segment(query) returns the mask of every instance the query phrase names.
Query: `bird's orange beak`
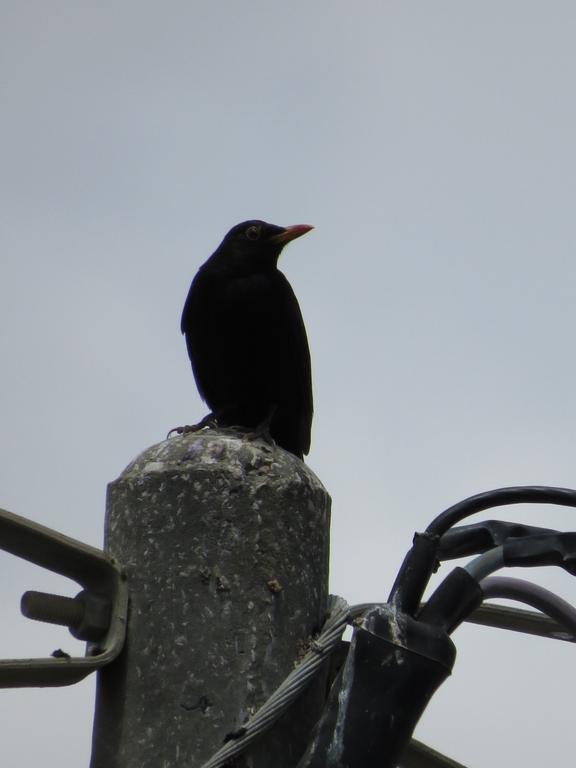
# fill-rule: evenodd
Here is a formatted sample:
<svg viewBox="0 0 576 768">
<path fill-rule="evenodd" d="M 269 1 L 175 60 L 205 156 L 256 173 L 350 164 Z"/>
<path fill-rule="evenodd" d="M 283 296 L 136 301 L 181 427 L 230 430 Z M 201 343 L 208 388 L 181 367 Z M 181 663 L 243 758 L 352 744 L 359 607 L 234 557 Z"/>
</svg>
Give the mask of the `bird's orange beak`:
<svg viewBox="0 0 576 768">
<path fill-rule="evenodd" d="M 298 224 L 300 225 L 294 225 L 287 227 L 280 233 L 270 238 L 269 242 L 284 246 L 285 244 L 305 234 L 314 228 L 312 225 Z"/>
</svg>

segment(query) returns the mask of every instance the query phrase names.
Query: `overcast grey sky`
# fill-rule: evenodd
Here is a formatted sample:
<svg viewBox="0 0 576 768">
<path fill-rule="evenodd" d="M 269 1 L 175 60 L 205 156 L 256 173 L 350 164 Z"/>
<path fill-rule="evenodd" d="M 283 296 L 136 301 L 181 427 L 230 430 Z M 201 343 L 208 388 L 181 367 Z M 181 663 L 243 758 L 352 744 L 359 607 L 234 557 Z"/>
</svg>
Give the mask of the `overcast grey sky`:
<svg viewBox="0 0 576 768">
<path fill-rule="evenodd" d="M 233 224 L 255 216 L 277 224 L 312 223 L 316 230 L 287 249 L 280 261 L 300 300 L 311 344 L 316 411 L 309 463 L 333 495 L 331 590 L 352 602 L 384 599 L 413 534 L 445 507 L 467 495 L 503 485 L 534 483 L 576 486 L 575 227 L 576 137 L 575 70 L 576 6 L 560 0 L 302 2 L 256 1 L 0 0 L 1 206 L 0 352 L 2 363 L 0 506 L 101 547 L 105 486 L 142 449 L 163 439 L 169 428 L 204 416 L 179 331 L 179 315 L 192 276 Z M 433 699 L 416 735 L 471 767 L 565 763 L 576 748 L 573 699 L 576 647 L 470 626 L 454 635 L 459 653 L 453 676 Z M 42 764 L 71 768 L 88 765 L 94 680 L 65 690 L 0 691 L 0 763 L 6 767 Z M 64 630 L 42 627 L 18 617 L 18 597 L 28 587 L 74 593 L 74 586 L 0 554 L 2 627 L 0 657 L 45 655 L 57 647 L 82 652 Z M 574 510 L 515 508 L 500 516 L 553 527 L 575 528 Z M 529 575 L 575 601 L 576 584 L 566 575 L 546 570 Z"/>
</svg>

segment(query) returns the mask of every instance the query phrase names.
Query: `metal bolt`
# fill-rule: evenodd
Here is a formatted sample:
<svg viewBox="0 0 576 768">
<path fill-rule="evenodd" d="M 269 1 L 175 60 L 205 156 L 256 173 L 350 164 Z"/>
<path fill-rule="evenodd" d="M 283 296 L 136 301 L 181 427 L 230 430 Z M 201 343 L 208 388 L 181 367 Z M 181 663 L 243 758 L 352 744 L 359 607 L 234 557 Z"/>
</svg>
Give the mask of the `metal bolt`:
<svg viewBox="0 0 576 768">
<path fill-rule="evenodd" d="M 21 612 L 25 617 L 39 621 L 60 625 L 67 626 L 74 637 L 82 640 L 95 641 L 101 639 L 106 633 L 109 627 L 111 610 L 110 601 L 106 598 L 83 591 L 73 598 L 35 591 L 27 591 L 21 598 Z"/>
<path fill-rule="evenodd" d="M 78 626 L 82 620 L 84 613 L 84 604 L 76 598 L 70 598 L 43 592 L 33 591 L 27 591 L 21 598 L 21 612 L 25 617 L 39 621 L 66 626 Z"/>
</svg>

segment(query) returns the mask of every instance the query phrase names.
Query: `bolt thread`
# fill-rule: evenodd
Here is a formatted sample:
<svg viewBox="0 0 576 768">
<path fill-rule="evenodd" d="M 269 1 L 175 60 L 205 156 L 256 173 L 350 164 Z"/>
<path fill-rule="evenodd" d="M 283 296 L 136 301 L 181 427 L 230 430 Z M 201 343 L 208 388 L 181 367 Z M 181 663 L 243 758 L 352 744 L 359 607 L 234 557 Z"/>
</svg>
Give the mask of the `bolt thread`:
<svg viewBox="0 0 576 768">
<path fill-rule="evenodd" d="M 33 591 L 27 591 L 21 598 L 21 612 L 25 617 L 43 622 L 72 627 L 76 627 L 81 623 L 84 613 L 84 606 L 82 601 L 76 598 L 70 598 L 43 592 Z"/>
</svg>

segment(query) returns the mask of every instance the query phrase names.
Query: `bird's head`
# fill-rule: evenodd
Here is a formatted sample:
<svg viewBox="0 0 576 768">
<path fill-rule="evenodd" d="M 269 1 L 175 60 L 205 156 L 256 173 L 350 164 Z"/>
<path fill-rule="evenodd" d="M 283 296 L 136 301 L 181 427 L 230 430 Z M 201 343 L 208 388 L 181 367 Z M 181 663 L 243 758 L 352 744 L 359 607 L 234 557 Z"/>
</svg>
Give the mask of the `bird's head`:
<svg viewBox="0 0 576 768">
<path fill-rule="evenodd" d="M 215 254 L 241 269 L 257 270 L 274 267 L 283 248 L 287 243 L 309 232 L 313 227 L 309 225 L 296 225 L 285 227 L 278 226 L 259 220 L 250 220 L 238 224 L 229 231 L 220 245 Z"/>
</svg>

